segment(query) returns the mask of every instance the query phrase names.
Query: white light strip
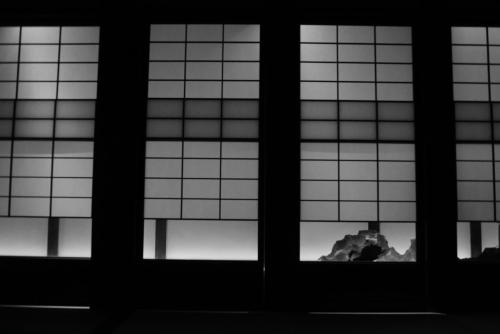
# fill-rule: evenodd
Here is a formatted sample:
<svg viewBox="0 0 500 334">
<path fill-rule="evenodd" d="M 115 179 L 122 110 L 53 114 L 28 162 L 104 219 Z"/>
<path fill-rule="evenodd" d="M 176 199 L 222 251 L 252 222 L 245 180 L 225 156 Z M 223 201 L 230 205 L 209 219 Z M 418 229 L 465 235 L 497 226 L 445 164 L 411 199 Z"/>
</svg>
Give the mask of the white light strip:
<svg viewBox="0 0 500 334">
<path fill-rule="evenodd" d="M 74 306 L 60 305 L 62 306 L 56 305 L 16 305 L 2 304 L 0 307 L 9 308 L 23 308 L 44 309 L 62 309 L 83 310 L 90 310 L 90 306 Z"/>
</svg>

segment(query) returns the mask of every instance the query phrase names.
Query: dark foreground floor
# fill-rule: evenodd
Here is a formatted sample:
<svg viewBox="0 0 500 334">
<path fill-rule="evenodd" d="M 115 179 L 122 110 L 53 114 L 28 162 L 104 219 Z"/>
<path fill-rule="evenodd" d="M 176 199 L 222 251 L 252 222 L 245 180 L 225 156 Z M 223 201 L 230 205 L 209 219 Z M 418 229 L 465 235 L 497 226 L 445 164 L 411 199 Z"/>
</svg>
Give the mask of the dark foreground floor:
<svg viewBox="0 0 500 334">
<path fill-rule="evenodd" d="M 144 334 L 227 334 L 252 334 L 256 333 L 289 334 L 345 334 L 369 333 L 374 334 L 418 334 L 451 333 L 455 334 L 470 333 L 479 334 L 500 333 L 500 314 L 489 313 L 444 315 L 440 314 L 303 314 L 277 313 L 191 313 L 148 311 L 138 311 L 111 319 L 88 310 L 7 309 L 0 309 L 0 334 L 16 333 L 85 334 L 89 333 Z"/>
</svg>

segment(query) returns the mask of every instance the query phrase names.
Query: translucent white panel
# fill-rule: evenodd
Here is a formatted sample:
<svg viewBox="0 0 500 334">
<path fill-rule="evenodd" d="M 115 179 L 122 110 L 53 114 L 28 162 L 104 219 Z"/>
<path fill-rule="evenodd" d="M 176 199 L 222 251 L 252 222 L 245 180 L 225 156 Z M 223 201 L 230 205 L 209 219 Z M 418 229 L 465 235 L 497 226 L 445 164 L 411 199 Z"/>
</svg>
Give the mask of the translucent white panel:
<svg viewBox="0 0 500 334">
<path fill-rule="evenodd" d="M 8 120 L 9 121 L 4 120 L 0 120 L 0 137 L 9 137 L 11 136 L 12 128 L 12 121 Z"/>
<path fill-rule="evenodd" d="M 11 141 L 2 140 L 1 142 L 0 140 L 0 157 L 10 157 L 11 149 Z"/>
<path fill-rule="evenodd" d="M 490 87 L 491 101 L 495 101 L 496 102 L 500 101 L 500 85 L 498 84 L 491 84 Z"/>
<path fill-rule="evenodd" d="M 92 81 L 97 81 L 98 69 L 98 64 L 78 64 L 59 64 L 59 80 L 71 80 Z"/>
<path fill-rule="evenodd" d="M 223 124 L 223 134 L 222 134 L 224 138 L 258 138 L 258 121 L 246 120 L 240 120 L 242 121 L 234 120 L 229 121 L 224 119 Z"/>
<path fill-rule="evenodd" d="M 301 63 L 301 72 L 300 79 L 303 80 L 328 81 L 337 81 L 337 64 L 333 63 Z"/>
<path fill-rule="evenodd" d="M 223 97 L 231 99 L 231 98 L 246 99 L 255 99 L 259 98 L 259 82 L 247 82 L 225 81 L 223 85 Z"/>
<path fill-rule="evenodd" d="M 318 179 L 320 180 L 325 179 L 338 179 L 338 163 L 335 161 L 305 161 L 301 163 L 301 179 Z"/>
<path fill-rule="evenodd" d="M 183 112 L 183 108 L 184 102 L 180 99 L 178 100 L 148 100 L 148 117 L 182 117 Z"/>
<path fill-rule="evenodd" d="M 483 46 L 452 46 L 452 59 L 454 63 L 487 63 L 487 48 Z"/>
<path fill-rule="evenodd" d="M 9 202 L 8 204 L 9 199 L 7 198 L 0 198 L 0 214 L 4 216 L 8 215 L 8 210 Z"/>
<path fill-rule="evenodd" d="M 219 217 L 219 200 L 183 200 L 182 212 L 183 218 L 196 218 L 215 219 Z"/>
<path fill-rule="evenodd" d="M 405 27 L 383 26 L 376 26 L 376 43 L 385 43 L 394 44 L 403 43 L 408 44 L 412 42 L 412 32 L 411 27 Z"/>
<path fill-rule="evenodd" d="M 491 140 L 491 124 L 486 122 L 470 123 L 472 122 L 456 122 L 456 140 Z"/>
<path fill-rule="evenodd" d="M 376 162 L 346 161 L 340 161 L 340 180 L 377 180 L 377 167 Z"/>
<path fill-rule="evenodd" d="M 460 259 L 467 258 L 471 258 L 471 252 L 470 229 L 470 223 L 463 223 L 459 222 L 457 225 L 457 257 Z"/>
<path fill-rule="evenodd" d="M 0 254 L 9 256 L 47 256 L 47 219 L 25 218 L 1 218 L 0 220 Z"/>
<path fill-rule="evenodd" d="M 461 101 L 488 101 L 489 97 L 488 84 L 454 84 L 453 86 L 454 96 L 454 100 Z"/>
<path fill-rule="evenodd" d="M 343 239 L 347 235 L 357 235 L 360 230 L 368 230 L 368 223 L 362 223 L 353 222 L 345 223 L 334 223 L 312 222 L 301 222 L 300 227 L 300 261 L 317 261 L 319 257 L 330 253 L 336 241 Z"/>
<path fill-rule="evenodd" d="M 456 150 L 457 160 L 492 160 L 492 149 L 491 144 L 456 144 Z"/>
<path fill-rule="evenodd" d="M 93 158 L 93 146 L 94 148 L 93 142 L 89 141 L 85 142 L 86 141 L 54 141 L 54 157 L 82 157 Z"/>
<path fill-rule="evenodd" d="M 15 99 L 16 97 L 16 83 L 12 83 L 0 82 L 0 98 L 3 99 Z"/>
<path fill-rule="evenodd" d="M 220 171 L 219 164 L 220 164 L 219 160 L 206 160 L 190 159 L 188 160 L 184 160 L 183 165 L 184 170 L 182 175 L 186 178 L 219 178 Z"/>
<path fill-rule="evenodd" d="M 38 216 L 45 217 L 49 215 L 50 198 L 35 198 L 33 197 L 29 198 L 17 197 L 15 198 L 11 198 L 11 215 L 16 216 Z"/>
<path fill-rule="evenodd" d="M 93 159 L 65 159 L 55 158 L 53 161 L 53 175 L 56 177 L 92 177 L 93 163 Z"/>
<path fill-rule="evenodd" d="M 379 182 L 379 199 L 382 201 L 415 201 L 416 197 L 415 182 Z"/>
<path fill-rule="evenodd" d="M 301 220 L 338 220 L 338 202 L 330 201 L 329 202 L 325 201 L 301 201 Z"/>
<path fill-rule="evenodd" d="M 485 220 L 488 221 L 494 220 L 494 204 L 490 202 L 458 202 L 458 219 L 462 220 L 477 221 Z"/>
<path fill-rule="evenodd" d="M 156 43 L 154 44 L 150 44 L 150 60 L 176 60 L 183 61 L 185 58 L 185 47 L 186 47 L 184 43 Z"/>
<path fill-rule="evenodd" d="M 61 36 L 61 43 L 99 43 L 99 27 L 62 27 Z M 23 34 L 24 36 L 24 29 Z"/>
<path fill-rule="evenodd" d="M 185 137 L 192 138 L 215 138 L 220 136 L 220 124 L 219 120 L 186 120 L 184 123 L 184 133 Z"/>
<path fill-rule="evenodd" d="M 384 235 L 388 241 L 389 247 L 394 247 L 398 253 L 403 254 L 410 248 L 411 244 L 411 239 L 416 239 L 416 231 L 414 223 L 402 223 L 399 222 L 395 223 L 380 223 L 380 234 Z"/>
<path fill-rule="evenodd" d="M 53 120 L 17 120 L 15 128 L 15 135 L 18 137 L 46 137 L 44 138 L 52 137 L 53 131 Z"/>
<path fill-rule="evenodd" d="M 389 221 L 416 221 L 416 204 L 413 202 L 379 202 L 379 219 Z"/>
<path fill-rule="evenodd" d="M 333 102 L 329 102 L 319 101 L 321 102 L 313 101 L 301 101 L 301 119 L 337 119 L 337 103 Z"/>
<path fill-rule="evenodd" d="M 176 79 L 184 79 L 185 64 L 182 62 L 150 62 L 149 67 L 149 79 L 169 79 L 171 80 Z"/>
<path fill-rule="evenodd" d="M 12 196 L 50 196 L 50 178 L 12 178 Z"/>
<path fill-rule="evenodd" d="M 257 200 L 221 200 L 221 218 L 226 219 L 258 219 L 258 204 Z"/>
<path fill-rule="evenodd" d="M 353 122 L 343 121 L 340 125 L 340 139 L 351 140 L 376 140 L 376 131 L 375 122 Z"/>
<path fill-rule="evenodd" d="M 374 43 L 374 30 L 372 26 L 338 26 L 338 32 L 339 36 L 338 37 L 340 43 Z"/>
<path fill-rule="evenodd" d="M 379 131 L 378 129 L 379 140 L 414 140 L 414 127 L 413 123 L 407 122 L 378 122 Z"/>
<path fill-rule="evenodd" d="M 340 202 L 340 220 L 356 221 L 363 220 L 377 220 L 377 202 Z"/>
<path fill-rule="evenodd" d="M 0 30 L 0 43 L 19 43 L 20 29 L 19 27 L 1 27 Z"/>
<path fill-rule="evenodd" d="M 499 247 L 499 237 L 498 239 L 499 231 L 499 227 L 498 223 L 481 223 L 481 231 L 482 251 L 486 248 L 492 247 L 497 248 Z"/>
<path fill-rule="evenodd" d="M 361 182 L 351 182 L 341 181 L 340 184 L 340 200 L 348 200 L 371 201 L 377 201 L 377 182 L 369 182 L 365 181 Z"/>
<path fill-rule="evenodd" d="M 224 43 L 224 54 L 223 56 L 225 61 L 239 60 L 254 61 L 258 61 L 260 58 L 260 45 L 256 43 L 239 43 L 235 44 L 231 43 Z"/>
<path fill-rule="evenodd" d="M 97 62 L 99 52 L 98 45 L 61 45 L 60 52 L 60 62 Z"/>
<path fill-rule="evenodd" d="M 300 53 L 301 61 L 337 61 L 337 45 L 317 44 L 301 44 L 300 49 Z"/>
<path fill-rule="evenodd" d="M 97 82 L 60 82 L 58 88 L 58 98 L 63 99 L 97 99 Z"/>
<path fill-rule="evenodd" d="M 11 118 L 13 114 L 14 105 L 13 101 L 1 101 L 0 99 L 0 118 Z"/>
<path fill-rule="evenodd" d="M 222 41 L 222 37 L 223 29 L 222 25 L 218 24 L 188 24 L 187 27 L 187 41 Z"/>
<path fill-rule="evenodd" d="M 167 259 L 186 259 L 209 260 L 258 260 L 258 224 L 254 221 L 195 221 L 183 220 L 181 221 L 169 221 L 167 225 L 167 243 L 166 253 Z"/>
<path fill-rule="evenodd" d="M 59 57 L 58 52 L 58 45 L 21 45 L 20 60 L 22 62 L 57 62 Z"/>
<path fill-rule="evenodd" d="M 144 220 L 143 243 L 143 258 L 146 259 L 154 259 L 155 257 L 155 243 L 156 225 L 154 220 Z"/>
<path fill-rule="evenodd" d="M 451 27 L 452 37 L 452 44 L 486 44 L 486 28 L 482 27 Z"/>
<path fill-rule="evenodd" d="M 301 158 L 304 159 L 336 159 L 338 158 L 338 150 L 337 143 L 301 143 Z"/>
<path fill-rule="evenodd" d="M 60 196 L 63 197 L 92 197 L 92 179 L 84 179 L 58 178 L 53 180 L 52 185 L 52 195 L 56 197 Z"/>
<path fill-rule="evenodd" d="M 380 102 L 382 103 L 378 103 L 378 116 L 379 120 L 413 120 L 413 116 L 414 112 L 413 105 L 412 103 L 402 103 L 398 102 L 390 103 Z"/>
<path fill-rule="evenodd" d="M 260 39 L 260 25 L 239 25 L 241 24 L 236 25 L 226 24 L 224 27 L 224 41 L 228 42 L 232 41 L 236 41 L 240 42 L 244 41 L 253 42 L 258 42 Z"/>
<path fill-rule="evenodd" d="M 500 82 L 500 66 L 490 65 L 490 81 L 496 83 Z"/>
<path fill-rule="evenodd" d="M 57 101 L 57 118 L 93 118 L 95 113 L 95 101 Z"/>
<path fill-rule="evenodd" d="M 414 160 L 414 144 L 383 144 L 381 143 L 378 145 L 379 149 L 379 160 Z"/>
<path fill-rule="evenodd" d="M 302 139 L 337 139 L 337 122 L 327 121 L 301 121 L 301 135 Z"/>
<path fill-rule="evenodd" d="M 221 82 L 217 81 L 186 81 L 185 85 L 186 87 L 186 98 L 220 98 L 222 90 L 221 87 Z"/>
<path fill-rule="evenodd" d="M 22 27 L 21 40 L 22 43 L 59 43 L 59 36 L 60 32 L 59 27 Z"/>
<path fill-rule="evenodd" d="M 499 161 L 500 159 L 500 145 L 498 144 L 494 144 L 494 159 L 495 161 Z"/>
<path fill-rule="evenodd" d="M 345 160 L 376 160 L 376 144 L 358 143 L 340 143 L 340 159 Z"/>
<path fill-rule="evenodd" d="M 150 41 L 185 41 L 186 25 L 182 24 L 168 24 L 164 25 L 152 24 L 150 30 Z"/>
<path fill-rule="evenodd" d="M 84 257 L 89 258 L 91 255 L 91 237 L 92 221 L 89 219 L 68 219 L 62 218 L 59 222 L 58 256 L 63 257 Z"/>
<path fill-rule="evenodd" d="M 490 105 L 487 103 L 455 103 L 455 119 L 459 120 L 490 121 Z"/>
<path fill-rule="evenodd" d="M 496 27 L 488 27 L 488 35 L 489 43 L 492 44 L 500 44 L 500 28 Z"/>
<path fill-rule="evenodd" d="M 56 99 L 56 82 L 20 82 L 18 85 L 18 99 Z"/>
<path fill-rule="evenodd" d="M 222 158 L 258 158 L 258 143 L 238 142 L 222 142 Z"/>
<path fill-rule="evenodd" d="M 50 176 L 51 166 L 51 159 L 40 159 L 18 158 L 13 159 L 12 172 L 13 176 Z"/>
<path fill-rule="evenodd" d="M 490 46 L 489 49 L 489 59 L 490 63 L 500 63 L 500 47 L 496 46 Z"/>
<path fill-rule="evenodd" d="M 235 199 L 258 199 L 258 181 L 254 180 L 221 180 L 221 198 L 226 199 L 234 198 Z"/>
<path fill-rule="evenodd" d="M 184 158 L 188 158 L 192 157 L 196 158 L 218 158 L 220 155 L 220 142 L 190 142 L 186 141 L 183 145 L 184 149 Z"/>
<path fill-rule="evenodd" d="M 81 120 L 75 121 L 61 120 L 57 120 L 56 125 L 55 134 L 56 138 L 92 138 L 94 135 L 94 121 L 85 121 Z"/>
<path fill-rule="evenodd" d="M 179 218 L 180 216 L 181 200 L 153 199 L 146 199 L 144 206 L 144 216 L 147 218 Z"/>
<path fill-rule="evenodd" d="M 14 157 L 50 157 L 52 153 L 52 145 L 51 141 L 30 141 L 18 140 L 14 142 Z"/>
<path fill-rule="evenodd" d="M 404 83 L 377 83 L 377 100 L 396 101 L 409 101 L 413 100 L 413 85 Z"/>
<path fill-rule="evenodd" d="M 377 62 L 383 62 L 406 63 L 412 63 L 412 46 L 392 45 L 377 45 L 376 52 Z"/>
<path fill-rule="evenodd" d="M 145 172 L 146 177 L 172 177 L 181 178 L 181 163 L 182 163 L 180 159 L 146 159 L 146 174 Z"/>
<path fill-rule="evenodd" d="M 223 103 L 223 118 L 257 118 L 259 114 L 259 102 L 250 100 L 244 101 L 246 100 L 224 100 Z"/>
<path fill-rule="evenodd" d="M 339 44 L 338 47 L 339 57 L 339 61 L 348 62 L 372 62 L 375 60 L 374 55 L 374 45 L 355 45 Z"/>
<path fill-rule="evenodd" d="M 181 180 L 165 179 L 145 179 L 145 198 L 181 198 Z"/>
<path fill-rule="evenodd" d="M 479 201 L 488 200 L 493 200 L 493 182 L 481 182 L 477 181 L 473 182 L 467 182 L 461 181 L 457 183 L 457 200 L 475 200 Z"/>
<path fill-rule="evenodd" d="M 301 181 L 301 200 L 338 200 L 338 181 Z"/>
<path fill-rule="evenodd" d="M 17 64 L 0 64 L 0 80 L 17 80 Z"/>
<path fill-rule="evenodd" d="M 219 180 L 214 180 L 194 179 L 196 180 L 188 179 L 183 179 L 183 198 L 219 198 Z"/>
<path fill-rule="evenodd" d="M 8 177 L 2 177 L 4 178 L 0 178 L 0 196 L 9 196 L 10 180 L 10 178 Z M 8 200 L 7 198 L 6 200 Z"/>
<path fill-rule="evenodd" d="M 458 161 L 457 164 L 457 180 L 493 180 L 492 163 L 490 162 L 462 162 Z"/>
<path fill-rule="evenodd" d="M 258 160 L 230 160 L 224 159 L 226 160 L 222 160 L 222 178 L 243 178 L 254 179 L 258 178 Z"/>
<path fill-rule="evenodd" d="M 247 62 L 243 63 L 229 62 L 225 62 L 224 65 L 224 80 L 259 80 L 259 62 Z"/>
<path fill-rule="evenodd" d="M 339 99 L 344 100 L 375 100 L 375 85 L 371 83 L 347 83 L 339 83 Z"/>
<path fill-rule="evenodd" d="M 222 60 L 222 43 L 187 43 L 187 60 Z"/>
<path fill-rule="evenodd" d="M 182 120 L 161 120 L 155 119 L 157 120 L 147 120 L 147 137 L 181 137 L 182 133 Z"/>
<path fill-rule="evenodd" d="M 385 81 L 398 82 L 411 82 L 413 79 L 413 68 L 411 65 L 391 64 L 377 64 L 377 81 L 381 82 Z"/>
<path fill-rule="evenodd" d="M 379 162 L 379 179 L 382 180 L 407 181 L 411 181 L 415 180 L 415 162 Z"/>
<path fill-rule="evenodd" d="M 0 158 L 0 176 L 5 176 L 10 177 L 10 159 L 2 158 Z"/>
<path fill-rule="evenodd" d="M 340 118 L 348 120 L 375 120 L 375 103 L 367 102 L 340 102 Z"/>
<path fill-rule="evenodd" d="M 54 101 L 16 101 L 16 118 L 53 118 L 54 110 Z"/>
<path fill-rule="evenodd" d="M 301 82 L 300 96 L 302 100 L 337 100 L 337 83 L 325 82 Z"/>
<path fill-rule="evenodd" d="M 325 25 L 300 25 L 300 42 L 310 42 L 331 43 L 335 43 L 337 40 L 337 26 Z"/>
<path fill-rule="evenodd" d="M 92 199 L 74 198 L 52 198 L 52 215 L 56 216 L 65 217 L 90 217 L 92 212 L 91 207 Z"/>
<path fill-rule="evenodd" d="M 195 80 L 199 79 L 208 80 L 220 80 L 222 77 L 222 62 L 186 62 L 186 79 Z"/>
<path fill-rule="evenodd" d="M 338 64 L 339 68 L 339 81 L 375 81 L 375 68 L 373 64 L 356 64 L 342 63 Z"/>
<path fill-rule="evenodd" d="M 453 80 L 456 82 L 488 82 L 488 65 L 453 65 Z"/>
</svg>

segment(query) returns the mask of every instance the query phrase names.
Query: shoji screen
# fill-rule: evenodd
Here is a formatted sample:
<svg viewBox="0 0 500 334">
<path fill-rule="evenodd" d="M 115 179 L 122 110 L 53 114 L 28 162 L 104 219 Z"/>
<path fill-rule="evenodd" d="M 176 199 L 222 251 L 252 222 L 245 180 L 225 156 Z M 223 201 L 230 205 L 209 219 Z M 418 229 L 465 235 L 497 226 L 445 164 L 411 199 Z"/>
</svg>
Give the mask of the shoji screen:
<svg viewBox="0 0 500 334">
<path fill-rule="evenodd" d="M 415 234 L 416 212 L 414 123 L 412 72 L 412 40 L 410 27 L 301 25 L 301 225 L 300 258 L 304 261 L 315 261 L 326 255 L 322 260 L 349 261 L 354 259 L 350 253 L 339 256 L 332 251 L 334 244 L 348 235 L 357 235 L 361 231 L 371 230 L 371 238 L 383 235 L 398 254 L 384 256 L 384 261 L 415 261 L 415 256 L 408 256 Z"/>
<path fill-rule="evenodd" d="M 499 246 L 499 185 L 498 180 L 500 153 L 500 147 L 497 143 L 500 136 L 500 60 L 500 28 L 482 27 L 452 27 L 452 38 L 453 76 L 456 127 L 457 181 L 458 216 L 458 241 L 457 257 L 462 258 L 478 257 L 486 248 Z"/>
<path fill-rule="evenodd" d="M 92 213 L 91 207 L 92 193 L 94 118 L 97 89 L 99 27 L 23 27 L 0 27 L 0 232 L 0 255 L 51 256 L 90 257 Z"/>
<path fill-rule="evenodd" d="M 144 258 L 168 259 L 257 260 L 258 239 L 258 146 L 260 29 L 258 25 L 236 25 L 214 24 L 208 25 L 183 24 L 179 25 L 151 25 L 145 188 Z"/>
</svg>

